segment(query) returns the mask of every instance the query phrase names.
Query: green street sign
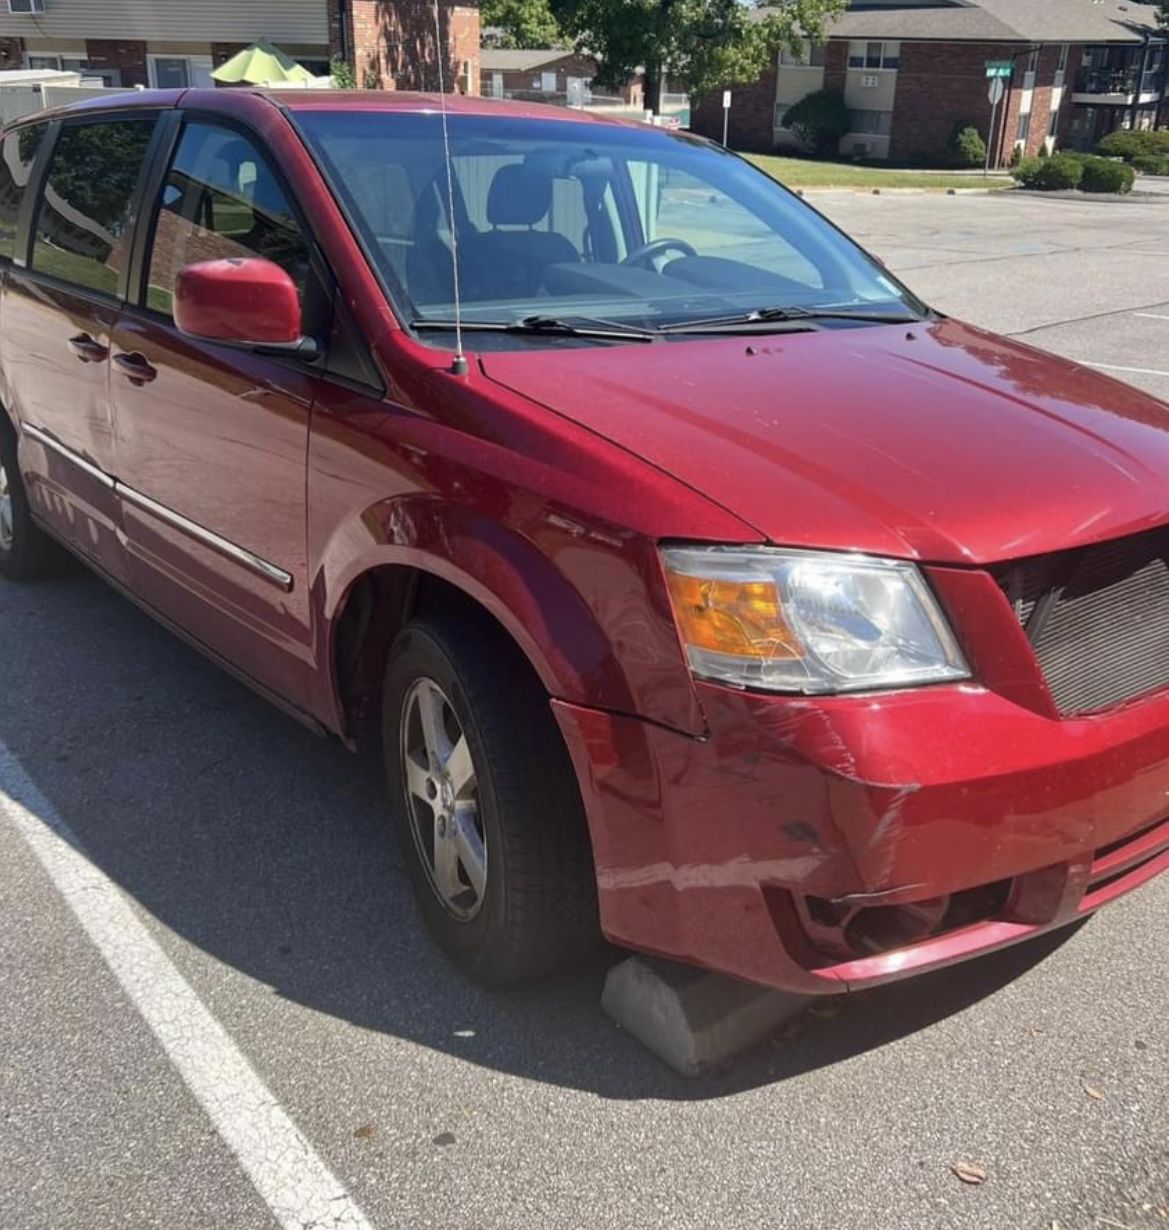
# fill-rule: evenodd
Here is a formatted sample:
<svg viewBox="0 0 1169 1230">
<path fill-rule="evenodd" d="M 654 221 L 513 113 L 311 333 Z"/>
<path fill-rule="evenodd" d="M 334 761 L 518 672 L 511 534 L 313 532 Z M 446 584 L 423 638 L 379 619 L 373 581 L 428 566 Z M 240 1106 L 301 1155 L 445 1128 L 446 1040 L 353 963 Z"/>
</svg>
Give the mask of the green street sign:
<svg viewBox="0 0 1169 1230">
<path fill-rule="evenodd" d="M 1013 73 L 1013 61 L 986 61 L 986 78 L 1010 78 Z"/>
</svg>

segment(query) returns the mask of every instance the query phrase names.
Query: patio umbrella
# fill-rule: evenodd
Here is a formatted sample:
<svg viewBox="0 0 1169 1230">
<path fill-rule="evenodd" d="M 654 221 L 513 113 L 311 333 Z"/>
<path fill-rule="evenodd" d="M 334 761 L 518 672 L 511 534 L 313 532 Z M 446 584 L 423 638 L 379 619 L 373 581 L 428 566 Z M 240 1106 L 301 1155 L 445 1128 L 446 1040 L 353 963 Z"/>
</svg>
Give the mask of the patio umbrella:
<svg viewBox="0 0 1169 1230">
<path fill-rule="evenodd" d="M 272 44 L 261 40 L 237 53 L 211 73 L 214 80 L 226 84 L 269 84 L 285 82 L 306 82 L 314 79 L 309 71 Z"/>
</svg>

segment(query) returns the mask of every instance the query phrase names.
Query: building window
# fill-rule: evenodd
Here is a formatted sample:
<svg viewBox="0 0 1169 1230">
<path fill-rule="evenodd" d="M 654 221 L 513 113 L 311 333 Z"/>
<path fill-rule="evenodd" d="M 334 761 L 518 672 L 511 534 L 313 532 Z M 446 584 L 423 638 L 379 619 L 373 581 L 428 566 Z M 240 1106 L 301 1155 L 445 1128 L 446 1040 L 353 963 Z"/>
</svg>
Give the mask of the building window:
<svg viewBox="0 0 1169 1230">
<path fill-rule="evenodd" d="M 825 62 L 825 44 L 814 44 L 807 40 L 802 40 L 797 53 L 793 54 L 792 50 L 788 46 L 781 47 L 779 62 L 782 67 L 823 67 Z"/>
<path fill-rule="evenodd" d="M 1048 137 L 1054 139 L 1058 134 L 1060 114 L 1058 109 L 1051 111 L 1049 124 Z"/>
<path fill-rule="evenodd" d="M 1066 72 L 1069 60 L 1070 50 L 1070 45 L 1062 44 L 1059 50 L 1059 58 L 1057 67 L 1057 71 L 1062 74 Z"/>
<path fill-rule="evenodd" d="M 1032 49 L 1028 57 L 1026 68 L 1028 74 L 1033 75 L 1037 73 L 1040 52 L 1038 47 Z"/>
<path fill-rule="evenodd" d="M 1017 138 L 1017 143 L 1025 144 L 1029 137 L 1031 118 L 1031 111 L 1020 115 L 1019 120 Z"/>
<path fill-rule="evenodd" d="M 850 131 L 857 134 L 884 136 L 890 136 L 892 128 L 892 111 L 864 110 L 853 110 L 851 114 L 852 120 Z"/>
<path fill-rule="evenodd" d="M 193 87 L 209 87 L 214 84 L 212 77 L 212 60 L 210 56 L 165 56 L 152 54 L 147 57 L 150 83 L 153 87 L 163 89 L 171 88 L 178 89 Z"/>
<path fill-rule="evenodd" d="M 49 70 L 75 72 L 87 77 L 100 78 L 105 85 L 121 85 L 119 70 L 99 70 L 91 68 L 88 59 L 82 56 L 76 56 L 34 53 L 26 55 L 26 67 L 31 70 Z"/>
<path fill-rule="evenodd" d="M 157 56 L 152 58 L 151 71 L 152 84 L 157 88 L 188 88 L 190 84 L 190 66 L 186 57 L 161 57 Z"/>
<path fill-rule="evenodd" d="M 849 49 L 849 68 L 875 70 L 896 70 L 899 65 L 899 42 L 851 42 Z"/>
</svg>

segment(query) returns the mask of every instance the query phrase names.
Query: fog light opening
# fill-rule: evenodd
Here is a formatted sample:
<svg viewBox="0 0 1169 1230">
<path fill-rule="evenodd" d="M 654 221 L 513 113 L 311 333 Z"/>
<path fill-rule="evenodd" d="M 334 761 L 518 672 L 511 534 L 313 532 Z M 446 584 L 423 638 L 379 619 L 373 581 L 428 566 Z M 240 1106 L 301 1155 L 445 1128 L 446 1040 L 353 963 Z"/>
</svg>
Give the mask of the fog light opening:
<svg viewBox="0 0 1169 1230">
<path fill-rule="evenodd" d="M 997 917 L 1004 917 L 1013 881 L 1003 880 L 916 902 L 867 906 L 815 896 L 791 896 L 774 889 L 769 898 L 773 916 L 795 954 L 810 969 L 836 962 L 879 955 Z M 787 910 L 778 909 L 781 899 L 789 903 Z"/>
<path fill-rule="evenodd" d="M 875 955 L 908 945 L 929 937 L 938 927 L 949 908 L 950 898 L 945 896 L 907 905 L 867 907 L 857 910 L 844 929 L 845 943 L 850 950 L 859 954 Z"/>
</svg>

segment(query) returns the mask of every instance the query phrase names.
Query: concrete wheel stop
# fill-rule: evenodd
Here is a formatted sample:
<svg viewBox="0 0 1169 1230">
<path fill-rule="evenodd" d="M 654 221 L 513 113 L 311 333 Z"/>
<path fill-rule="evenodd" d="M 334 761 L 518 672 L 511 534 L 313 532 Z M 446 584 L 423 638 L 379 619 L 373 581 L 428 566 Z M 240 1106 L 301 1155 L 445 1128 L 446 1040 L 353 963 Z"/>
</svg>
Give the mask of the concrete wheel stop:
<svg viewBox="0 0 1169 1230">
<path fill-rule="evenodd" d="M 634 955 L 609 970 L 602 995 L 602 1007 L 606 1013 L 679 1074 L 692 1077 L 724 1065 L 808 1007 L 814 998 L 771 989 L 662 959 Z"/>
</svg>

